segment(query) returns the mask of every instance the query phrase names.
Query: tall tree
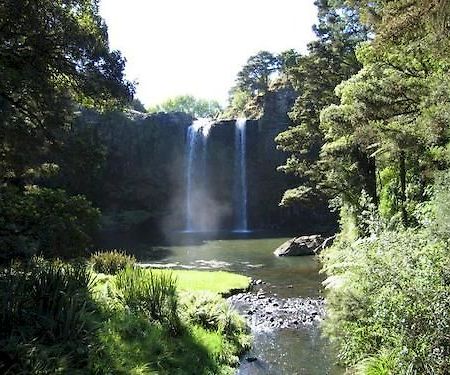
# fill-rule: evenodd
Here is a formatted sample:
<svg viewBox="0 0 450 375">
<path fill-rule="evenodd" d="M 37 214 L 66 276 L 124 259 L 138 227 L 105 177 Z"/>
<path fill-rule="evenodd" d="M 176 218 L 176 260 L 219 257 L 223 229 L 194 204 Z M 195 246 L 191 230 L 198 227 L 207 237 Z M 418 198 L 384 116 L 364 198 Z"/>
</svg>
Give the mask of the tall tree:
<svg viewBox="0 0 450 375">
<path fill-rule="evenodd" d="M 279 135 L 276 139 L 280 149 L 291 154 L 286 163 L 279 169 L 287 173 L 293 173 L 301 178 L 301 184 L 298 188 L 287 191 L 283 197 L 282 204 L 287 204 L 295 200 L 308 200 L 314 197 L 323 196 L 324 191 L 337 188 L 332 184 L 327 184 L 325 177 L 327 173 L 319 159 L 319 154 L 324 141 L 325 134 L 320 126 L 320 111 L 327 106 L 338 101 L 333 89 L 341 82 L 349 78 L 359 70 L 361 66 L 356 57 L 355 50 L 358 44 L 367 39 L 367 28 L 360 24 L 358 13 L 345 5 L 335 9 L 329 0 L 319 0 L 315 2 L 318 9 L 319 23 L 313 27 L 318 39 L 308 45 L 308 54 L 297 58 L 298 64 L 289 70 L 289 77 L 295 88 L 300 94 L 290 114 L 294 126 Z"/>
<path fill-rule="evenodd" d="M 71 121 L 75 103 L 85 106 L 93 106 L 103 109 L 122 104 L 131 98 L 134 90 L 132 84 L 124 80 L 123 71 L 125 62 L 118 51 L 110 51 L 108 44 L 107 29 L 98 12 L 98 0 L 40 0 L 30 1 L 5 0 L 0 3 L 0 151 L 2 156 L 0 160 L 0 180 L 21 179 L 33 174 L 44 160 L 47 149 L 58 145 L 60 135 Z"/>
<path fill-rule="evenodd" d="M 378 33 L 373 43 L 361 47 L 357 53 L 363 68 L 359 73 L 337 87 L 336 92 L 340 100 L 340 105 L 332 105 L 322 111 L 321 127 L 326 135 L 326 143 L 322 146 L 321 161 L 326 167 L 329 183 L 342 188 L 344 195 L 351 190 L 347 183 L 363 173 L 359 170 L 352 170 L 354 160 L 347 158 L 355 147 L 364 152 L 378 168 L 379 184 L 375 192 L 381 195 L 381 213 L 388 217 L 399 216 L 405 226 L 410 224 L 412 212 L 416 203 L 422 200 L 425 186 L 435 170 L 444 167 L 449 161 L 445 155 L 448 141 L 449 101 L 446 95 L 442 95 L 449 87 L 449 58 L 437 51 L 438 45 L 445 50 L 449 47 L 436 34 L 435 18 L 428 14 L 441 3 L 437 2 L 426 3 L 418 1 L 402 2 L 376 1 L 369 4 L 369 10 L 365 9 L 365 18 L 375 12 L 378 18 L 374 18 L 373 23 Z M 414 19 L 419 10 L 424 18 L 419 21 L 419 26 L 401 22 L 401 27 L 396 23 L 403 17 Z M 403 14 L 407 10 L 408 17 Z M 367 185 L 365 191 L 370 192 Z M 348 171 L 347 176 L 342 170 Z M 394 20 L 396 14 L 400 17 Z M 422 43 L 426 38 L 427 44 Z"/>
<path fill-rule="evenodd" d="M 236 82 L 238 88 L 254 95 L 259 94 L 264 94 L 269 89 L 270 76 L 280 69 L 280 61 L 278 57 L 267 51 L 260 51 L 255 55 L 250 57 L 237 76 Z"/>
<path fill-rule="evenodd" d="M 69 196 L 62 190 L 42 188 L 35 185 L 39 178 L 58 170 L 58 166 L 51 163 L 62 148 L 76 111 L 80 107 L 94 107 L 100 110 L 119 107 L 131 100 L 134 90 L 133 85 L 124 79 L 123 72 L 125 61 L 117 51 L 110 51 L 108 44 L 107 28 L 98 14 L 98 0 L 2 0 L 0 4 L 0 228 L 0 258 L 24 256 L 40 253 L 50 256 L 74 256 L 83 254 L 88 245 L 99 218 L 99 212 L 82 196 Z M 74 141 L 79 150 L 89 149 L 88 143 Z M 93 152 L 94 157 L 102 158 L 100 154 Z M 87 167 L 84 162 L 80 169 Z"/>
</svg>

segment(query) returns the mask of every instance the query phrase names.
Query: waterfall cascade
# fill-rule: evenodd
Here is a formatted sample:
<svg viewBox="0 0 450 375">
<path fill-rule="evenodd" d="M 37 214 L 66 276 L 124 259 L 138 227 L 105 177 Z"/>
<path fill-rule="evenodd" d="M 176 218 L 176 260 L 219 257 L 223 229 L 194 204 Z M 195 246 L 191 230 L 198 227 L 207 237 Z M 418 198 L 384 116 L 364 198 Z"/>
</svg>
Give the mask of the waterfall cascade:
<svg viewBox="0 0 450 375">
<path fill-rule="evenodd" d="M 206 166 L 207 158 L 207 141 L 212 122 L 208 119 L 196 119 L 188 128 L 187 133 L 186 151 L 187 157 L 186 180 L 186 219 L 185 232 L 195 232 L 207 230 L 207 221 L 205 221 L 204 215 L 202 215 L 204 203 L 207 199 L 207 170 Z"/>
<path fill-rule="evenodd" d="M 237 119 L 235 125 L 235 163 L 234 170 L 235 168 L 234 189 L 234 232 L 248 232 L 247 204 L 248 193 L 247 190 L 247 181 L 246 158 L 246 119 Z"/>
</svg>

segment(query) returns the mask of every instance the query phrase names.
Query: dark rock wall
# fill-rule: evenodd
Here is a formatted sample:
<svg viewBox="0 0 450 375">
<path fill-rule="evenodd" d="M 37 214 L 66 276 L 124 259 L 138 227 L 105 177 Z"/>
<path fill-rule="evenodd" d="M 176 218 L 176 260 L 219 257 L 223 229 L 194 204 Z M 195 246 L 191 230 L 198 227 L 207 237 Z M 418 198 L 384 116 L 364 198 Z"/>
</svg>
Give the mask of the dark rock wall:
<svg viewBox="0 0 450 375">
<path fill-rule="evenodd" d="M 100 144 L 104 145 L 107 151 L 102 183 L 99 187 L 98 203 L 104 214 L 104 223 L 106 227 L 128 230 L 133 227 L 139 227 L 150 232 L 180 230 L 184 228 L 186 215 L 187 129 L 192 122 L 192 117 L 181 113 L 144 115 L 136 112 L 103 114 L 83 112 L 79 119 L 79 127 L 92 127 Z M 249 227 L 253 229 L 283 229 L 290 228 L 305 233 L 314 231 L 313 225 L 330 224 L 330 216 L 318 215 L 316 220 L 311 220 L 316 208 L 308 209 L 300 207 L 281 208 L 278 204 L 284 191 L 295 186 L 295 179 L 276 171 L 277 166 L 282 164 L 286 156 L 276 149 L 274 139 L 278 133 L 289 126 L 289 119 L 286 114 L 294 99 L 288 91 L 267 94 L 264 114 L 260 120 L 248 120 L 246 128 L 248 203 Z M 217 122 L 212 126 L 207 142 L 206 183 L 212 203 L 211 211 L 216 211 L 219 218 L 218 229 L 233 229 L 233 192 L 235 156 L 235 120 Z"/>
</svg>

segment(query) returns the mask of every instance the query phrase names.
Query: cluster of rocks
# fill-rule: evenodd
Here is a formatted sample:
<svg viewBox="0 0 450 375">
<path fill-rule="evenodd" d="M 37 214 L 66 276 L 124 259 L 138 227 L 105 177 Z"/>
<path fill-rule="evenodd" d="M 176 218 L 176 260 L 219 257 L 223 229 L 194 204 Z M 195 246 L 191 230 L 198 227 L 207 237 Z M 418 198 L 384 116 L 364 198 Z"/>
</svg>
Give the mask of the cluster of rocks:
<svg viewBox="0 0 450 375">
<path fill-rule="evenodd" d="M 309 326 L 321 320 L 324 314 L 324 302 L 323 298 L 280 298 L 271 295 L 267 295 L 261 288 L 257 293 L 241 293 L 228 298 L 231 303 L 247 320 L 253 330 L 293 329 L 297 329 L 305 326 Z"/>
</svg>

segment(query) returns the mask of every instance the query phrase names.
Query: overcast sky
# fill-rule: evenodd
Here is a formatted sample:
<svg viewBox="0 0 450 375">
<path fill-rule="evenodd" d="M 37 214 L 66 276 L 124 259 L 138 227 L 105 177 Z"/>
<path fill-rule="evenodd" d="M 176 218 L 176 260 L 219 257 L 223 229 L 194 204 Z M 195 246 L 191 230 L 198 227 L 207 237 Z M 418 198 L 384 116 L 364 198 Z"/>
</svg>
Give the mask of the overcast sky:
<svg viewBox="0 0 450 375">
<path fill-rule="evenodd" d="M 314 38 L 311 28 L 315 22 L 317 13 L 312 0 L 122 0 L 100 0 L 100 11 L 108 26 L 110 44 L 113 49 L 119 49 L 127 59 L 126 75 L 128 79 L 138 81 L 137 96 L 147 106 L 154 105 L 172 96 L 187 94 L 206 99 L 215 99 L 225 105 L 228 95 L 228 91 L 233 85 L 237 73 L 250 56 L 261 50 L 266 50 L 276 53 L 292 48 L 301 51 L 305 51 L 306 44 Z"/>
</svg>

